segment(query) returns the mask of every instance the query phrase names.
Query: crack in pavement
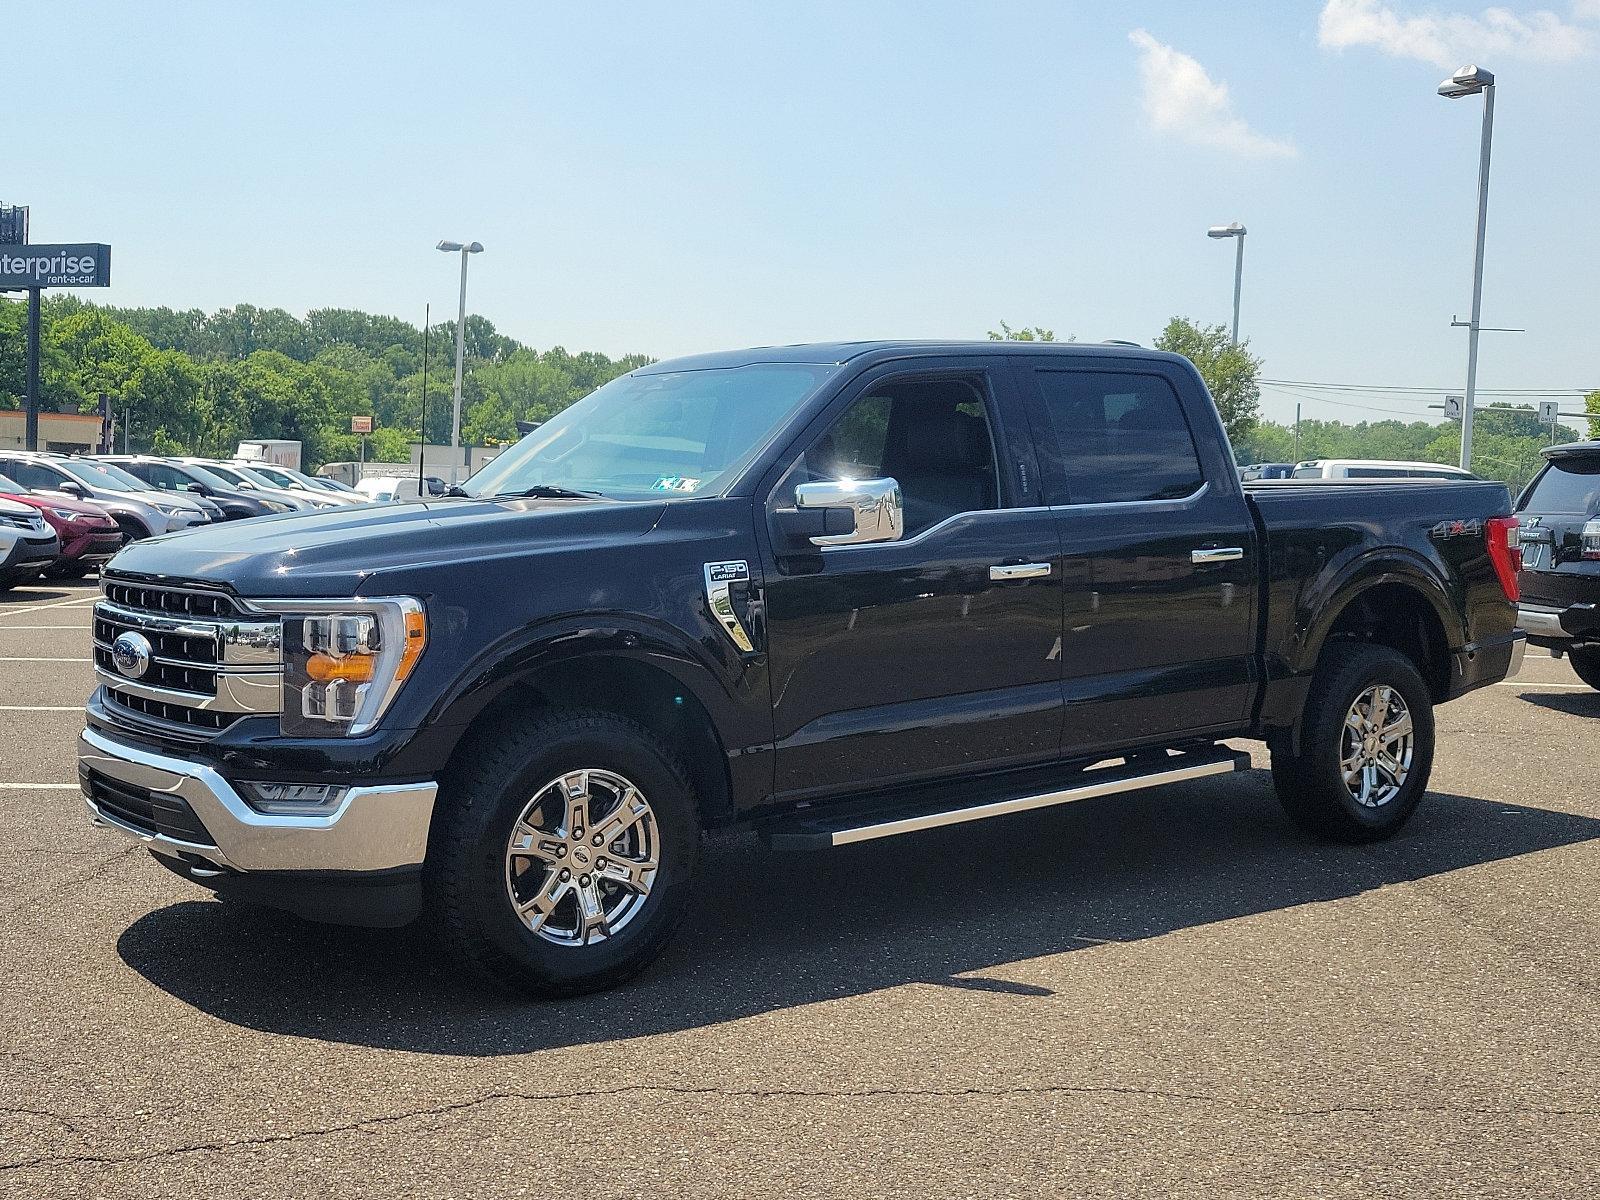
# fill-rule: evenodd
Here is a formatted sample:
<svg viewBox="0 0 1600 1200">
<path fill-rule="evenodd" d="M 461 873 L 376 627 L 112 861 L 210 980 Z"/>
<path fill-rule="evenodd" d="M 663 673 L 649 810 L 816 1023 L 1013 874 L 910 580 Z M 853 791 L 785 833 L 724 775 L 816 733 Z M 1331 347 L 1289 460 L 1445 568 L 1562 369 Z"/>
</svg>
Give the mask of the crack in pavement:
<svg viewBox="0 0 1600 1200">
<path fill-rule="evenodd" d="M 547 1102 L 651 1094 L 730 1099 L 866 1099 L 890 1097 L 939 1099 L 1000 1098 L 1055 1095 L 1122 1096 L 1219 1106 L 1271 1116 L 1295 1118 L 1396 1114 L 1446 1114 L 1462 1116 L 1520 1116 L 1600 1118 L 1600 1110 L 1526 1107 L 1495 1108 L 1445 1104 L 1393 1105 L 1337 1105 L 1321 1108 L 1283 1108 L 1246 1102 L 1222 1095 L 1114 1085 L 1044 1085 L 1003 1088 L 968 1088 L 750 1089 L 657 1084 L 554 1092 L 493 1091 L 477 1097 L 405 1112 L 369 1117 L 334 1125 L 224 1141 L 202 1142 L 122 1155 L 45 1155 L 0 1164 L 0 1173 L 45 1166 L 124 1165 L 190 1154 L 248 1148 L 370 1129 L 425 1117 L 449 1115 L 504 1101 Z"/>
<path fill-rule="evenodd" d="M 143 848 L 139 843 L 130 843 L 106 857 L 95 862 L 84 871 L 52 882 L 46 886 L 25 895 L 16 903 L 0 911 L 0 918 L 8 918 L 26 909 L 34 907 L 36 903 L 75 885 L 85 883 L 128 856 Z"/>
</svg>

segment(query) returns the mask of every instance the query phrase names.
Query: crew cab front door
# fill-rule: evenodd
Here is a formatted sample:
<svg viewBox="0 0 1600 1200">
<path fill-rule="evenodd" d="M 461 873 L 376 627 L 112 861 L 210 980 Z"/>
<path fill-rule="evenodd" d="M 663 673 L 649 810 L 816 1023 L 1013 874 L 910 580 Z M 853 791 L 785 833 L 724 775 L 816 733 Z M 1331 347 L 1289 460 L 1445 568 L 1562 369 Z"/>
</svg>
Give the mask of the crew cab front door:
<svg viewBox="0 0 1600 1200">
<path fill-rule="evenodd" d="M 792 798 L 1053 758 L 1059 751 L 1061 723 L 1060 641 L 1063 586 L 1055 521 L 1022 486 L 1016 463 L 1033 455 L 1009 369 L 993 355 L 971 360 L 919 360 L 916 370 L 878 368 L 848 389 L 801 439 L 804 448 L 779 468 L 766 496 L 765 612 L 775 730 L 777 793 Z M 772 514 L 792 506 L 800 483 L 889 477 L 898 481 L 904 500 L 904 532 L 898 541 L 824 547 L 798 546 L 774 532 Z"/>
</svg>

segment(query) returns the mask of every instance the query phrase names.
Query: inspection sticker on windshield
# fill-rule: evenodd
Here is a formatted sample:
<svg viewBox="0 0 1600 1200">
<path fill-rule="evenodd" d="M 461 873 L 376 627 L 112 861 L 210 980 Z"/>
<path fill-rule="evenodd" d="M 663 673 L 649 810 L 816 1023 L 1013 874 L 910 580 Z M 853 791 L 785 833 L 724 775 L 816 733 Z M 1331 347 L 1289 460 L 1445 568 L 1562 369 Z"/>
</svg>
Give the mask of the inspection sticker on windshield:
<svg viewBox="0 0 1600 1200">
<path fill-rule="evenodd" d="M 703 480 L 697 478 L 683 477 L 659 477 L 652 486 L 654 490 L 671 491 L 691 493 L 697 490 Z"/>
</svg>

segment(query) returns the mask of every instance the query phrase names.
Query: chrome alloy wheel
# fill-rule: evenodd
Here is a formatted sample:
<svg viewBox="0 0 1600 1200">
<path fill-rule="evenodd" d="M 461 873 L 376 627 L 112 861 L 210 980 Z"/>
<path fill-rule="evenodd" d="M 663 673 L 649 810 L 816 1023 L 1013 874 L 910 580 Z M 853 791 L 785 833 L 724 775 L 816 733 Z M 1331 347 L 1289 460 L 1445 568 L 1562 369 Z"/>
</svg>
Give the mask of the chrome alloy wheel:
<svg viewBox="0 0 1600 1200">
<path fill-rule="evenodd" d="M 559 945 L 578 946 L 600 942 L 620 931 L 637 916 L 647 901 L 657 875 L 660 835 L 655 815 L 642 792 L 622 776 L 602 769 L 583 769 L 567 773 L 539 788 L 514 824 L 505 855 L 507 891 L 519 920 L 539 937 Z"/>
<path fill-rule="evenodd" d="M 1345 719 L 1340 756 L 1343 781 L 1352 798 L 1364 807 L 1377 808 L 1392 801 L 1401 790 L 1411 766 L 1413 754 L 1413 726 L 1411 716 L 1400 694 L 1389 686 L 1375 685 L 1358 694 Z"/>
</svg>

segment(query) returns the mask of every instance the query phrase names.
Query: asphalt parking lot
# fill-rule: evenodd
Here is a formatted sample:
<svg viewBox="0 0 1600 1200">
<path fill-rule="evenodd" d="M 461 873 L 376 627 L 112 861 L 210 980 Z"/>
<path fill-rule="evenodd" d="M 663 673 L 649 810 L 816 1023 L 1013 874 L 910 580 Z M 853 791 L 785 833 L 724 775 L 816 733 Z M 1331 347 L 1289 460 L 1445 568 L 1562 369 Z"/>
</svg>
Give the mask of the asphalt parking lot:
<svg viewBox="0 0 1600 1200">
<path fill-rule="evenodd" d="M 74 781 L 73 742 L 91 680 L 87 642 L 92 583 L 19 588 L 0 604 L 0 1032 L 0 1195 L 31 1196 L 994 1196 L 1591 1196 L 1600 1191 L 1600 700 L 1563 663 L 1531 656 L 1521 677 L 1441 709 L 1434 791 L 1401 838 L 1361 849 L 1310 844 L 1286 823 L 1262 771 L 810 856 L 772 857 L 741 836 L 711 842 L 698 906 L 666 957 L 631 987 L 569 1003 L 525 1004 L 468 990 L 415 933 L 337 930 L 210 899 L 87 819 Z"/>
</svg>

